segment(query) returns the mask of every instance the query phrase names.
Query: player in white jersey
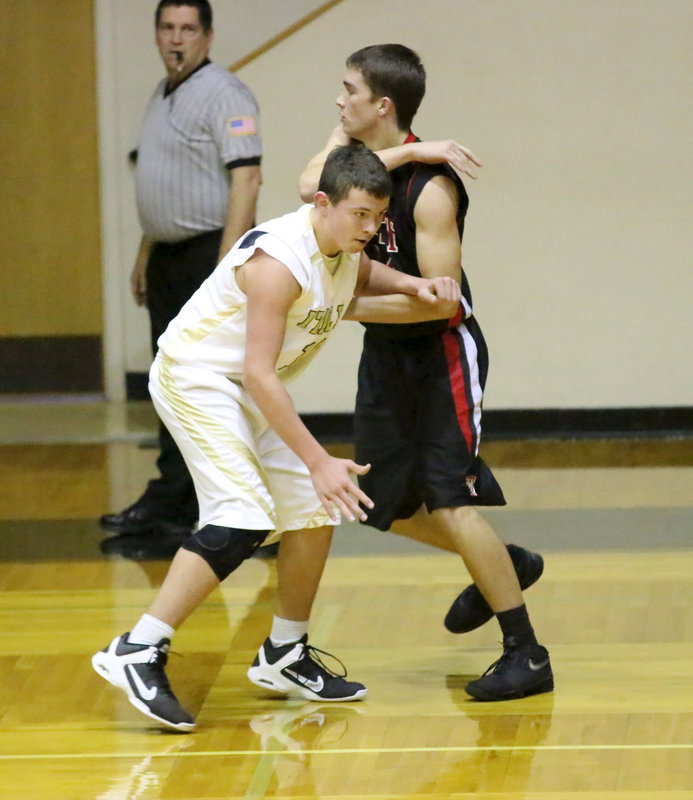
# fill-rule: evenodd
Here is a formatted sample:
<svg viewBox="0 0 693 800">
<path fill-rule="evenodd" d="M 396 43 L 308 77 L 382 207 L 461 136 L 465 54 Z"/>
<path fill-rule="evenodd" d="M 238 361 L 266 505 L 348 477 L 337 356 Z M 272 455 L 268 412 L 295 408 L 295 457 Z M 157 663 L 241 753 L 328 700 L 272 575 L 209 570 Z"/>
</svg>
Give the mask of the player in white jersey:
<svg viewBox="0 0 693 800">
<path fill-rule="evenodd" d="M 288 269 L 302 292 L 288 310 L 286 331 L 277 367 L 281 374 L 286 370 L 293 376 L 309 362 L 318 348 L 334 328 L 354 296 L 361 254 L 341 252 L 331 258 L 320 252 L 311 220 L 314 205 L 304 205 L 297 211 L 258 226 L 241 238 L 223 260 L 223 268 L 217 269 L 193 296 L 159 340 L 159 350 L 177 362 L 221 373 L 234 380 L 242 380 L 246 347 L 245 332 L 248 315 L 245 291 L 238 283 L 243 277 L 243 270 L 237 270 L 259 250 L 279 261 Z"/>
<path fill-rule="evenodd" d="M 282 535 L 278 561 L 278 593 L 272 629 L 247 674 L 254 683 L 272 690 L 323 702 L 356 700 L 366 696 L 366 688 L 326 669 L 307 642 L 308 619 L 331 541 L 333 526 L 341 517 L 366 519 L 359 503 L 370 509 L 373 504 L 349 477 L 366 473 L 370 467 L 330 456 L 303 425 L 284 385 L 312 359 L 340 319 L 358 312 L 359 296 L 366 296 L 373 321 L 402 322 L 449 317 L 456 310 L 460 296 L 458 283 L 450 278 L 418 279 L 371 261 L 362 251 L 383 220 L 392 183 L 380 159 L 360 145 L 335 148 L 325 162 L 314 204 L 255 228 L 242 238 L 190 300 L 160 339 L 160 350 L 150 375 L 150 390 L 159 413 L 176 440 L 194 478 L 200 506 L 200 529 L 183 542 L 153 603 L 131 632 L 118 636 L 91 660 L 97 672 L 127 693 L 130 702 L 143 713 L 176 730 L 189 731 L 195 722 L 172 693 L 164 669 L 172 634 L 209 593 L 264 542 Z"/>
</svg>

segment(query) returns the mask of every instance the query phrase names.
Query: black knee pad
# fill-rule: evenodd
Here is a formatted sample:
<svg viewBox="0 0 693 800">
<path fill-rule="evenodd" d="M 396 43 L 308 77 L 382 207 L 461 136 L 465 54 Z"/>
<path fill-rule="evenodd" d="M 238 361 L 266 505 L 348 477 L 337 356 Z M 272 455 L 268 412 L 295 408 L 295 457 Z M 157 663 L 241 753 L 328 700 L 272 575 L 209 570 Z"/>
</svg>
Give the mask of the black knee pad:
<svg viewBox="0 0 693 800">
<path fill-rule="evenodd" d="M 199 555 L 207 562 L 221 582 L 245 560 L 250 557 L 266 538 L 269 531 L 244 530 L 214 525 L 207 525 L 185 539 L 181 547 Z"/>
</svg>

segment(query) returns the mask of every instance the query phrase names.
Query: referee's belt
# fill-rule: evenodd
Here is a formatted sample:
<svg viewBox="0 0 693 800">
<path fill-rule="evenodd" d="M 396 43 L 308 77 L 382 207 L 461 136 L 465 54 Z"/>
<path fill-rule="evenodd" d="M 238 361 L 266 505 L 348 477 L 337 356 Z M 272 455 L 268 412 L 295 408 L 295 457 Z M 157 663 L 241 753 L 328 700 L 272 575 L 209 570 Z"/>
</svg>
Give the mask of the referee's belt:
<svg viewBox="0 0 693 800">
<path fill-rule="evenodd" d="M 168 252 L 172 254 L 176 254 L 189 249 L 204 245 L 208 242 L 213 242 L 220 243 L 225 228 L 218 228 L 195 235 L 191 237 L 173 242 L 159 241 L 154 241 L 154 246 L 160 251 Z"/>
</svg>

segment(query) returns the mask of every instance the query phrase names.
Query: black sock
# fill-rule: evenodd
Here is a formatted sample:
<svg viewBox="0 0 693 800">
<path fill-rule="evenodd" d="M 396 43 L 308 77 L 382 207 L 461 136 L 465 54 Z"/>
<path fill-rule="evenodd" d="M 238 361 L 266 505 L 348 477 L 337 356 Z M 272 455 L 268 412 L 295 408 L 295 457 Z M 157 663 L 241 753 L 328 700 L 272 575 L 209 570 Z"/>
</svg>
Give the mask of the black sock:
<svg viewBox="0 0 693 800">
<path fill-rule="evenodd" d="M 524 605 L 496 614 L 500 626 L 503 634 L 504 645 L 509 646 L 515 646 L 534 645 L 538 644 L 536 637 L 529 618 L 526 605 Z"/>
</svg>

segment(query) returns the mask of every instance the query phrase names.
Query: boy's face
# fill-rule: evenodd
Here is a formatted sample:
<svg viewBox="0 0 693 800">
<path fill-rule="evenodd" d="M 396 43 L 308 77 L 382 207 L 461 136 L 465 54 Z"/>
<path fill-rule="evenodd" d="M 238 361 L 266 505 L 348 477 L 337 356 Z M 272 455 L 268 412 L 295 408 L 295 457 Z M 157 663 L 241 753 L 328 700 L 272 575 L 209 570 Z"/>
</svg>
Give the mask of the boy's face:
<svg viewBox="0 0 693 800">
<path fill-rule="evenodd" d="M 336 100 L 339 111 L 340 122 L 344 133 L 353 138 L 363 141 L 363 136 L 376 127 L 381 115 L 381 98 L 376 98 L 366 83 L 360 70 L 348 69 L 344 75 L 343 88 Z"/>
<path fill-rule="evenodd" d="M 340 251 L 353 254 L 362 251 L 379 228 L 388 207 L 389 198 L 377 198 L 362 189 L 352 188 L 347 197 L 333 205 L 324 193 L 320 192 L 316 195 L 316 205 L 324 223 L 318 232 L 318 243 L 322 252 L 328 255 L 333 255 Z"/>
</svg>

